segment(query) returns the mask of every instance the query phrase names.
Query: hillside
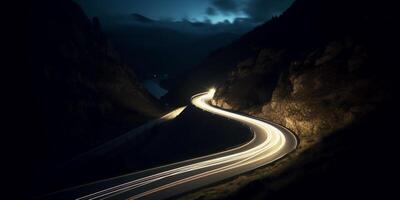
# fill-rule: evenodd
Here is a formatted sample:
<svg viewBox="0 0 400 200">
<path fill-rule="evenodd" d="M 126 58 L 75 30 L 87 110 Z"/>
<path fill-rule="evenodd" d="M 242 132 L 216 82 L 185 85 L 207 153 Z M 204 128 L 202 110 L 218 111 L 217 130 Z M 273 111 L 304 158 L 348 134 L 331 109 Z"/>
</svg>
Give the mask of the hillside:
<svg viewBox="0 0 400 200">
<path fill-rule="evenodd" d="M 102 32 L 98 19 L 89 20 L 77 4 L 68 0 L 56 1 L 43 0 L 32 2 L 27 14 L 25 30 L 24 58 L 27 62 L 20 71 L 28 77 L 19 81 L 24 84 L 24 101 L 31 107 L 23 113 L 25 117 L 20 119 L 20 126 L 26 126 L 31 123 L 35 125 L 26 132 L 19 132 L 20 137 L 30 141 L 29 146 L 35 146 L 31 152 L 24 152 L 25 157 L 35 157 L 31 169 L 40 177 L 44 178 L 46 171 L 57 163 L 61 163 L 75 155 L 105 142 L 151 119 L 158 117 L 164 112 L 162 106 L 146 92 L 137 80 L 132 68 L 123 63 Z"/>
<path fill-rule="evenodd" d="M 317 0 L 301 0 L 295 1 L 292 6 L 280 16 L 274 18 L 244 35 L 233 43 L 214 52 L 193 70 L 167 83 L 170 93 L 163 99 L 170 104 L 184 104 L 183 100 L 200 91 L 204 91 L 209 87 L 217 85 L 224 82 L 229 76 L 230 72 L 240 65 L 250 65 L 257 55 L 262 54 L 271 49 L 275 51 L 281 50 L 285 52 L 282 59 L 286 63 L 280 63 L 274 79 L 269 81 L 276 82 L 277 78 L 281 71 L 288 68 L 290 62 L 305 56 L 308 53 L 324 47 L 336 40 L 344 40 L 347 36 L 351 40 L 357 39 L 359 41 L 352 41 L 360 43 L 370 42 L 371 50 L 373 44 L 378 48 L 393 48 L 388 41 L 395 36 L 394 27 L 394 21 L 396 13 L 391 5 L 383 3 L 378 5 L 371 3 L 356 1 L 330 1 L 324 2 Z M 387 45 L 381 47 L 377 45 Z M 378 54 L 383 54 L 380 50 Z"/>
<path fill-rule="evenodd" d="M 328 1 L 298 0 L 280 17 L 272 20 L 242 38 L 237 45 L 255 49 L 247 57 L 237 62 L 225 81 L 218 87 L 216 104 L 231 109 L 244 110 L 282 124 L 299 134 L 311 136 L 334 131 L 353 122 L 391 98 L 395 91 L 395 79 L 392 66 L 395 62 L 394 43 L 397 39 L 396 33 L 392 30 L 395 26 L 394 15 L 386 10 L 382 13 L 372 12 L 377 7 L 366 3 L 362 4 L 358 1 Z M 341 15 L 333 15 L 339 11 Z"/>
<path fill-rule="evenodd" d="M 393 167 L 388 163 L 393 156 L 393 141 L 383 141 L 379 138 L 391 135 L 395 121 L 390 115 L 398 110 L 396 104 L 396 94 L 398 90 L 396 67 L 397 59 L 398 32 L 395 28 L 398 16 L 390 2 L 381 2 L 377 4 L 356 0 L 351 1 L 337 0 L 322 1 L 316 0 L 297 0 L 288 10 L 245 35 L 231 45 L 221 48 L 205 60 L 190 74 L 175 81 L 174 86 L 164 100 L 173 104 L 182 104 L 182 99 L 213 86 L 217 88 L 214 105 L 260 117 L 283 125 L 293 131 L 299 137 L 300 145 L 294 153 L 274 164 L 223 183 L 183 197 L 182 199 L 286 199 L 298 196 L 315 199 L 328 197 L 338 198 L 346 194 L 357 194 L 362 196 L 367 194 L 351 186 L 374 190 L 370 193 L 379 194 L 387 189 L 378 185 L 393 173 Z M 388 159 L 381 163 L 372 161 L 370 157 Z M 383 172 L 378 176 L 369 174 L 373 171 Z M 368 184 L 362 181 L 365 175 L 369 177 Z"/>
</svg>

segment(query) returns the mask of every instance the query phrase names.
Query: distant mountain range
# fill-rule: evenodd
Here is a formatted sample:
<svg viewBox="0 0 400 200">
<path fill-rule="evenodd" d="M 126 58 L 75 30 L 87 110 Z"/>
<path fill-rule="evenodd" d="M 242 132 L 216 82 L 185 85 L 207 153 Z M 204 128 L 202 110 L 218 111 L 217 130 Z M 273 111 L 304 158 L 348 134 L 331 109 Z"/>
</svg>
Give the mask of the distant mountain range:
<svg viewBox="0 0 400 200">
<path fill-rule="evenodd" d="M 138 22 L 145 23 L 151 23 L 155 21 L 151 19 L 142 15 L 135 13 L 134 13 L 130 15 L 132 18 L 134 20 Z"/>
<path fill-rule="evenodd" d="M 177 21 L 154 20 L 139 14 L 135 13 L 128 16 L 124 16 L 119 18 L 99 19 L 107 35 L 121 54 L 125 61 L 134 66 L 139 78 L 145 79 L 156 74 L 167 74 L 173 77 L 182 74 L 191 69 L 208 56 L 213 51 L 228 44 L 239 37 L 244 33 L 252 28 L 249 24 L 245 25 L 231 24 L 219 24 L 215 25 L 203 22 L 192 22 L 187 20 Z"/>
</svg>

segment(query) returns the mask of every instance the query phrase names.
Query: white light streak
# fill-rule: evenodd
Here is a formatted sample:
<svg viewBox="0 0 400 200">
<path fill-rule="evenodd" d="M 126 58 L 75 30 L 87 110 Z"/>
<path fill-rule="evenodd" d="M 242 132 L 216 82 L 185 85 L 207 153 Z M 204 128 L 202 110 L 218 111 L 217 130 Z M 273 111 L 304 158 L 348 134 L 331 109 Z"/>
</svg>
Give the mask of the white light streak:
<svg viewBox="0 0 400 200">
<path fill-rule="evenodd" d="M 184 188 L 180 190 L 178 189 L 185 184 L 198 184 L 198 188 L 206 183 L 208 184 L 246 172 L 270 163 L 282 157 L 297 147 L 297 140 L 293 134 L 285 128 L 275 124 L 262 121 L 249 117 L 220 109 L 209 104 L 215 93 L 215 89 L 211 88 L 208 92 L 199 94 L 192 97 L 192 104 L 197 107 L 205 111 L 225 117 L 242 123 L 250 127 L 254 134 L 253 139 L 247 143 L 232 149 L 214 154 L 165 166 L 152 169 L 155 173 L 121 184 L 78 198 L 78 200 L 87 200 L 108 198 L 113 197 L 142 188 L 147 188 L 135 194 L 130 196 L 130 200 L 150 197 L 148 196 L 159 194 L 168 189 L 175 188 L 179 188 L 175 191 L 185 192 Z M 186 107 L 182 107 L 164 116 L 165 119 L 173 118 L 180 114 Z M 197 180 L 205 180 L 203 184 L 196 183 Z M 139 175 L 149 170 L 137 173 Z"/>
</svg>

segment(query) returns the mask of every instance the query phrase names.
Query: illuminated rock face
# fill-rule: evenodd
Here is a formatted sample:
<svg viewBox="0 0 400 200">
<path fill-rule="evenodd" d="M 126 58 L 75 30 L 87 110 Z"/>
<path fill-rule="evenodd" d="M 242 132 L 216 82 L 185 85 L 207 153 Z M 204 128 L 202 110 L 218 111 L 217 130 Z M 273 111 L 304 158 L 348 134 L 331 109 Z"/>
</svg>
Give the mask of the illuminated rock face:
<svg viewBox="0 0 400 200">
<path fill-rule="evenodd" d="M 196 72 L 195 80 L 199 83 L 208 83 L 199 79 L 211 81 L 217 88 L 213 104 L 225 108 L 229 105 L 233 110 L 237 110 L 282 124 L 292 130 L 298 135 L 300 144 L 293 155 L 276 166 L 255 172 L 247 177 L 262 176 L 261 181 L 254 181 L 225 199 L 242 199 L 253 195 L 260 199 L 286 199 L 281 196 L 293 190 L 294 198 L 300 197 L 297 192 L 308 191 L 303 194 L 305 198 L 312 198 L 309 192 L 310 187 L 316 193 L 322 192 L 314 198 L 334 193 L 342 195 L 350 191 L 336 193 L 336 187 L 344 184 L 346 188 L 352 188 L 352 183 L 363 184 L 363 176 L 371 171 L 385 171 L 390 178 L 395 170 L 386 170 L 393 164 L 389 161 L 386 165 L 381 162 L 371 167 L 371 151 L 366 151 L 366 144 L 377 144 L 379 153 L 375 154 L 381 156 L 394 151 L 390 149 L 396 145 L 397 140 L 392 140 L 394 145 L 379 144 L 378 137 L 393 137 L 392 114 L 397 107 L 398 101 L 394 99 L 398 89 L 396 66 L 398 62 L 396 52 L 399 35 L 395 25 L 398 13 L 394 5 L 387 2 L 374 3 L 358 0 L 297 0 L 283 15 L 253 30 L 231 45 L 212 54 Z M 289 190 L 284 189 L 278 194 L 272 185 L 277 184 L 282 187 L 281 183 L 285 181 L 291 182 L 304 173 L 304 178 Z M 243 180 L 236 180 L 209 191 L 211 197 L 225 188 L 238 184 Z M 338 163 L 344 167 L 329 171 L 331 176 L 320 172 L 325 170 L 327 166 L 336 167 Z M 375 190 L 382 181 L 373 181 L 378 184 L 365 183 Z M 341 181 L 351 176 L 355 177 L 353 182 Z M 346 172 L 351 165 L 354 169 L 347 176 Z M 383 185 L 378 191 L 387 191 L 387 186 Z M 207 198 L 204 191 L 199 192 L 203 198 Z M 326 177 L 338 177 L 335 182 Z M 389 160 L 397 156 L 390 153 Z M 274 194 L 268 195 L 269 188 Z M 331 188 L 335 188 L 335 192 L 331 193 Z M 313 176 L 319 180 L 309 179 Z M 365 192 L 360 190 L 357 195 Z M 359 176 L 352 175 L 359 172 Z M 308 180 L 316 184 L 309 184 Z M 245 174 L 242 179 L 247 179 Z"/>
<path fill-rule="evenodd" d="M 359 65 L 364 64 L 365 50 L 353 43 L 345 47 L 346 41 L 335 41 L 325 47 L 309 53 L 302 58 L 288 62 L 287 69 L 277 76 L 268 72 L 273 70 L 259 70 L 261 65 L 272 68 L 271 60 L 264 58 L 256 58 L 265 62 L 259 62 L 254 66 L 243 68 L 240 64 L 232 73 L 228 80 L 217 89 L 215 104 L 228 109 L 243 110 L 259 116 L 279 123 L 289 128 L 301 136 L 321 136 L 347 125 L 371 110 L 377 102 L 382 100 L 382 96 L 378 94 L 382 85 L 376 84 L 368 77 L 358 76 L 362 71 L 362 65 L 356 68 L 360 70 L 353 70 L 354 64 L 348 64 L 351 59 L 359 59 Z M 256 82 L 266 78 L 277 79 L 275 88 L 268 90 L 262 85 L 256 85 L 245 77 L 260 77 Z M 268 49 L 269 53 L 266 57 L 274 57 L 278 53 Z M 279 63 L 284 63 L 277 58 Z M 338 62 L 343 64 L 337 66 Z"/>
<path fill-rule="evenodd" d="M 219 80 L 214 105 L 230 109 L 244 111 L 279 123 L 299 134 L 301 143 L 306 143 L 317 140 L 337 130 L 355 122 L 373 110 L 379 109 L 379 105 L 388 100 L 393 96 L 395 88 L 395 73 L 392 67 L 396 57 L 393 52 L 394 46 L 392 41 L 399 41 L 393 30 L 396 12 L 373 13 L 374 6 L 367 3 L 362 3 L 362 9 L 357 9 L 360 2 L 356 1 L 327 1 L 321 4 L 317 1 L 305 0 L 299 0 L 281 16 L 257 28 L 229 47 L 216 53 L 222 60 L 230 57 L 225 55 L 240 52 L 241 57 L 236 55 L 233 69 L 229 70 L 226 77 Z M 333 10 L 342 12 L 340 17 L 329 14 Z"/>
</svg>

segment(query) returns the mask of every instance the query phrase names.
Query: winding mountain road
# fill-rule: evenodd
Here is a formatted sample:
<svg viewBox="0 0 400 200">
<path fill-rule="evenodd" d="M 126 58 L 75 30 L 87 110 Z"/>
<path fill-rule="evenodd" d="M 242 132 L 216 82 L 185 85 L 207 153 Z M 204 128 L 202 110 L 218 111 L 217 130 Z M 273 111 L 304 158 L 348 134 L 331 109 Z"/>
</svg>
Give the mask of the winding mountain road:
<svg viewBox="0 0 400 200">
<path fill-rule="evenodd" d="M 276 161 L 295 149 L 298 142 L 294 134 L 287 129 L 279 125 L 224 110 L 210 105 L 211 101 L 216 90 L 212 89 L 210 91 L 196 95 L 192 99 L 192 104 L 202 110 L 234 120 L 249 126 L 253 133 L 253 138 L 248 142 L 238 147 L 225 151 L 189 160 L 143 171 L 109 179 L 69 189 L 56 194 L 57 199 L 72 199 L 83 200 L 106 199 L 163 199 L 187 192 L 249 171 Z"/>
</svg>

